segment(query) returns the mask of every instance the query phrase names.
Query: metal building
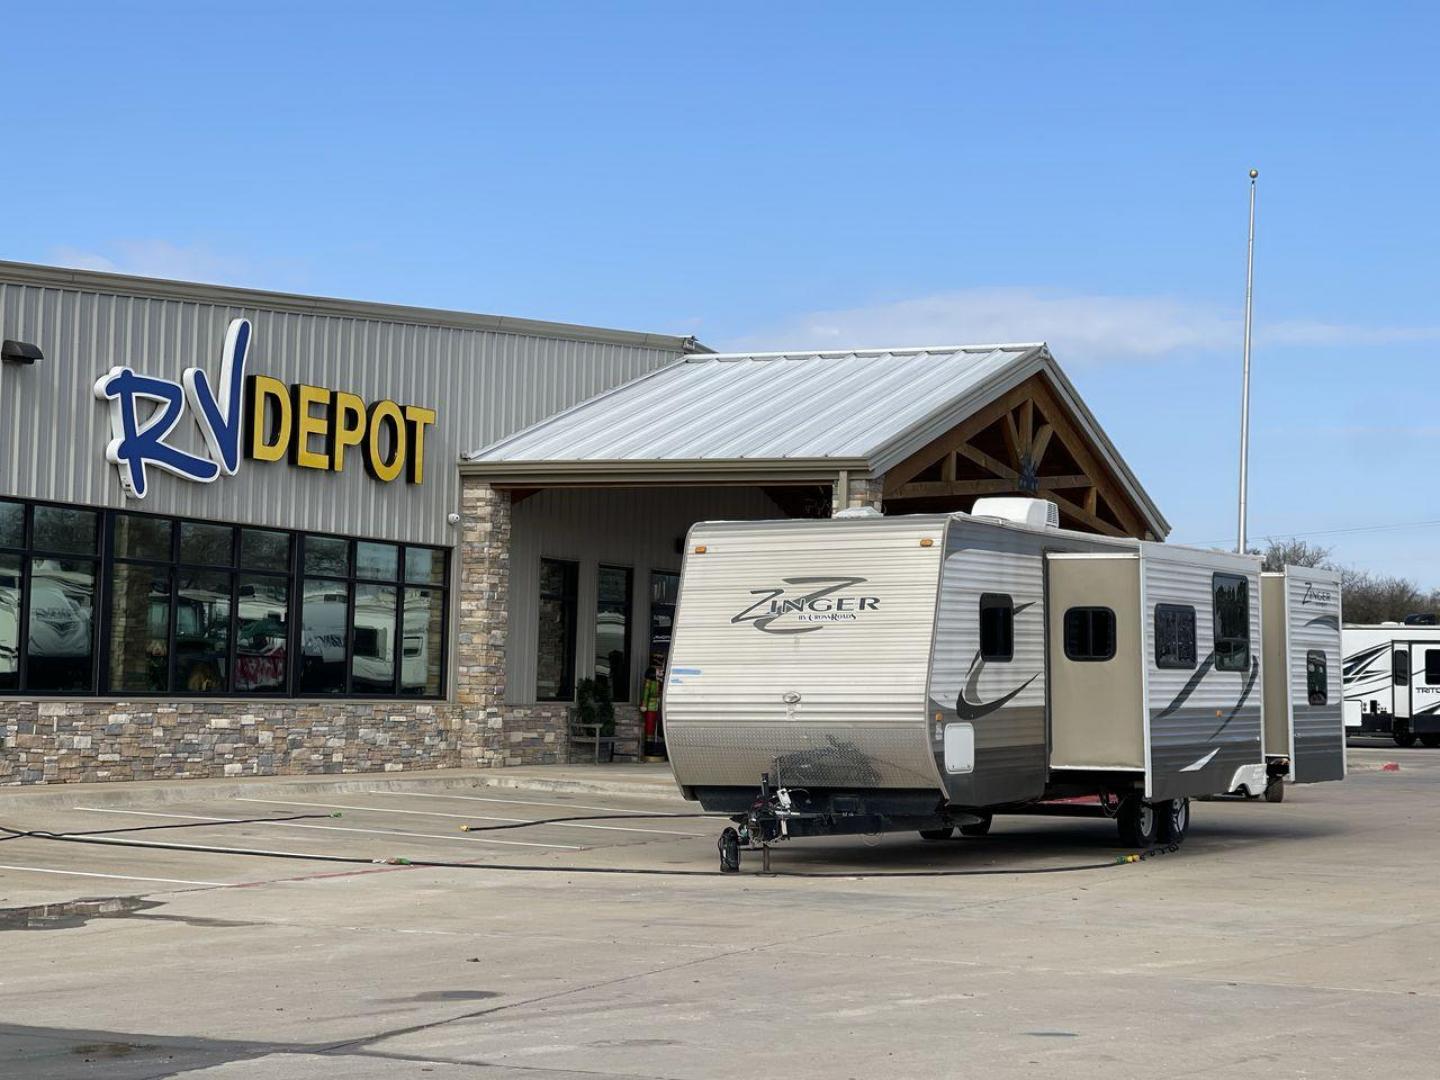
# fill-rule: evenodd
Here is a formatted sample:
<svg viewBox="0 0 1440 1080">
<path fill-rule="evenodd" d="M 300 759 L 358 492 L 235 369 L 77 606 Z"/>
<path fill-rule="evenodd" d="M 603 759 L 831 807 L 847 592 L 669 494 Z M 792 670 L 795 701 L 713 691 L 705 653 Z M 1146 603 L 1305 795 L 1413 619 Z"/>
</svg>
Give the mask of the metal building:
<svg viewBox="0 0 1440 1080">
<path fill-rule="evenodd" d="M 722 356 L 684 338 L 0 263 L 0 783 L 449 767 L 567 760 L 576 690 L 593 685 L 617 702 L 619 753 L 640 755 L 654 675 L 663 666 L 685 534 L 697 520 L 825 516 L 840 506 L 870 505 L 888 512 L 966 509 L 979 494 L 1037 494 L 1054 501 L 1067 525 L 1109 534 L 1162 539 L 1168 526 L 1043 345 Z"/>
</svg>

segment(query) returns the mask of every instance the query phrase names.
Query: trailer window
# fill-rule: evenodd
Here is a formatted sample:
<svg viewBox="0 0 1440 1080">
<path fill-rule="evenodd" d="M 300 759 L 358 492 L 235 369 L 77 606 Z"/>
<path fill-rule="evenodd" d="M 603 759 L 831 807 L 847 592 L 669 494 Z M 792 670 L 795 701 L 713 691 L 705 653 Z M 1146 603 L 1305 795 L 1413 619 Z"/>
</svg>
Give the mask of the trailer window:
<svg viewBox="0 0 1440 1080">
<path fill-rule="evenodd" d="M 1440 649 L 1431 648 L 1426 650 L 1425 669 L 1425 685 L 1430 686 L 1440 685 Z"/>
<path fill-rule="evenodd" d="M 1008 662 L 1013 659 L 1014 649 L 1013 617 L 1014 609 L 1011 595 L 986 593 L 981 595 L 979 603 L 980 651 L 982 660 L 996 662 Z"/>
<path fill-rule="evenodd" d="M 1392 654 L 1392 674 L 1394 684 L 1398 686 L 1408 686 L 1410 677 L 1409 656 L 1408 651 L 1397 647 Z"/>
<path fill-rule="evenodd" d="M 1155 646 L 1156 666 L 1160 669 L 1194 669 L 1196 665 L 1196 613 L 1193 607 L 1183 605 L 1157 604 L 1155 611 Z"/>
<path fill-rule="evenodd" d="M 1250 625 L 1247 579 L 1237 575 L 1215 574 L 1212 579 L 1215 668 L 1222 671 L 1247 671 L 1250 666 Z"/>
<path fill-rule="evenodd" d="M 1114 658 L 1116 650 L 1116 619 L 1113 610 L 1103 607 L 1075 607 L 1067 610 L 1064 616 L 1064 648 L 1067 659 L 1082 662 L 1104 662 Z"/>
<path fill-rule="evenodd" d="M 1325 705 L 1328 701 L 1328 677 L 1326 656 L 1322 650 L 1307 650 L 1306 669 L 1308 701 L 1311 706 Z"/>
</svg>

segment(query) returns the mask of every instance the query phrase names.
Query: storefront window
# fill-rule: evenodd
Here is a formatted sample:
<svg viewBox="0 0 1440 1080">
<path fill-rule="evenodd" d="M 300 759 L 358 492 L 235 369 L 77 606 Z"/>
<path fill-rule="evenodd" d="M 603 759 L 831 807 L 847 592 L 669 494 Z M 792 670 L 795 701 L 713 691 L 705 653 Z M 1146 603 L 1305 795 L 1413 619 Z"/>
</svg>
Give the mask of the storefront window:
<svg viewBox="0 0 1440 1080">
<path fill-rule="evenodd" d="M 19 688 L 20 634 L 22 614 L 21 601 L 23 580 L 22 571 L 22 556 L 0 552 L 0 690 L 15 690 Z M 9 539 L 4 534 L 4 518 L 0 516 L 0 539 Z"/>
<path fill-rule="evenodd" d="M 410 695 L 436 696 L 440 693 L 443 654 L 444 606 L 435 590 L 411 587 L 404 590 L 403 634 L 401 656 L 400 693 Z"/>
<path fill-rule="evenodd" d="M 346 647 L 349 612 L 349 587 L 347 582 L 307 578 L 303 584 L 299 687 L 301 694 L 343 694 L 346 690 Z"/>
<path fill-rule="evenodd" d="M 92 511 L 38 505 L 33 507 L 33 536 L 31 544 L 33 548 L 48 551 L 81 554 L 94 554 L 97 545 L 98 515 Z"/>
<path fill-rule="evenodd" d="M 173 519 L 141 513 L 92 511 L 0 499 L 0 692 L 204 695 L 211 694 L 442 696 L 448 587 L 446 552 L 438 549 Z M 297 574 L 290 554 L 299 543 L 302 571 Z M 96 631 L 101 622 L 107 635 L 97 648 Z"/>
<path fill-rule="evenodd" d="M 108 690 L 115 692 L 161 692 L 169 689 L 169 658 L 170 574 L 168 568 L 116 562 L 112 576 L 111 588 Z"/>
<path fill-rule="evenodd" d="M 229 683 L 230 632 L 233 577 L 228 573 L 182 569 L 179 575 L 175 604 L 175 619 L 176 690 L 194 693 L 215 693 L 227 690 Z"/>
<path fill-rule="evenodd" d="M 633 571 L 627 568 L 600 566 L 598 570 L 595 636 L 595 678 L 608 682 L 612 698 L 615 702 L 628 702 L 630 698 L 630 620 Z"/>
<path fill-rule="evenodd" d="M 290 565 L 290 535 L 282 532 L 254 529 L 240 529 L 240 560 L 242 567 L 275 570 L 288 570 Z"/>
<path fill-rule="evenodd" d="M 234 676 L 234 691 L 245 693 L 280 693 L 286 689 L 288 676 L 287 659 L 290 634 L 289 605 L 289 587 L 287 579 L 270 575 L 241 574 L 239 578 Z"/>
<path fill-rule="evenodd" d="M 117 558 L 140 559 L 169 562 L 171 558 L 171 544 L 172 520 L 133 514 L 116 514 L 114 521 L 114 553 Z"/>
<path fill-rule="evenodd" d="M 565 701 L 574 698 L 578 578 L 578 563 L 542 558 L 540 574 L 536 692 L 538 701 Z"/>
<path fill-rule="evenodd" d="M 0 547 L 13 548 L 20 548 L 24 546 L 24 504 L 13 502 L 0 502 Z"/>
<path fill-rule="evenodd" d="M 396 630 L 397 591 L 394 587 L 362 583 L 356 585 L 354 622 L 352 634 L 351 690 L 358 694 L 389 694 L 394 692 L 397 635 Z"/>
<path fill-rule="evenodd" d="M 342 576 L 348 576 L 350 567 L 349 558 L 350 541 L 327 537 L 307 536 L 305 540 L 304 553 L 304 573 L 309 574 L 320 574 Z"/>
<path fill-rule="evenodd" d="M 180 562 L 185 564 L 228 567 L 234 564 L 234 529 L 228 526 L 194 522 L 182 522 L 180 526 Z"/>
</svg>

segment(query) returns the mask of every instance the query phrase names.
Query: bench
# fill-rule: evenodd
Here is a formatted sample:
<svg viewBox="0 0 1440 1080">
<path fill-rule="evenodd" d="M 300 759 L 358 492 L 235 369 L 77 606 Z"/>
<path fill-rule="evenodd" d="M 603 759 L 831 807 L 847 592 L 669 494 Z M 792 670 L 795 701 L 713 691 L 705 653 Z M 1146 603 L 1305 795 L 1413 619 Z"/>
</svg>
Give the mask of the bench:
<svg viewBox="0 0 1440 1080">
<path fill-rule="evenodd" d="M 603 725 L 599 723 L 585 723 L 578 719 L 575 710 L 571 709 L 569 715 L 569 741 L 572 746 L 592 744 L 594 748 L 593 760 L 598 765 L 602 760 L 602 746 L 605 750 L 603 760 L 607 762 L 613 761 L 617 737 L 613 735 L 601 735 Z"/>
</svg>

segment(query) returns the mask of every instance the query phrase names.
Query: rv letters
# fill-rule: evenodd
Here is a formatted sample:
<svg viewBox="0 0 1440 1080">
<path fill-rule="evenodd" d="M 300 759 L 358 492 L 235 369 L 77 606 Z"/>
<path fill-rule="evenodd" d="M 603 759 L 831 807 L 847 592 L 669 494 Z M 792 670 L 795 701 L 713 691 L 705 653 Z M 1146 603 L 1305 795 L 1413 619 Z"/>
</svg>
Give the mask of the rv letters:
<svg viewBox="0 0 1440 1080">
<path fill-rule="evenodd" d="M 383 399 L 368 403 L 354 393 L 300 383 L 288 385 L 273 377 L 246 374 L 251 333 L 249 320 L 234 319 L 228 328 L 222 352 L 218 390 L 200 367 L 186 368 L 181 383 L 138 373 L 127 367 L 114 367 L 95 383 L 95 396 L 110 403 L 112 437 L 106 448 L 106 459 L 116 466 L 126 493 L 142 499 L 149 489 L 149 465 L 190 480 L 207 483 L 238 471 L 243 436 L 244 455 L 259 462 L 287 459 L 295 467 L 342 472 L 349 450 L 358 455 L 369 476 L 385 483 L 404 475 L 410 484 L 423 483 L 426 428 L 436 423 L 436 411 Z M 207 454 L 200 455 L 179 448 L 165 441 L 182 420 L 188 406 L 201 432 Z"/>
</svg>

